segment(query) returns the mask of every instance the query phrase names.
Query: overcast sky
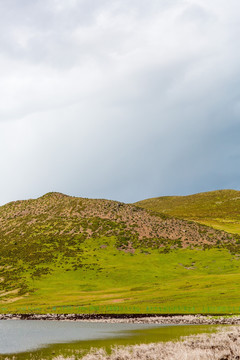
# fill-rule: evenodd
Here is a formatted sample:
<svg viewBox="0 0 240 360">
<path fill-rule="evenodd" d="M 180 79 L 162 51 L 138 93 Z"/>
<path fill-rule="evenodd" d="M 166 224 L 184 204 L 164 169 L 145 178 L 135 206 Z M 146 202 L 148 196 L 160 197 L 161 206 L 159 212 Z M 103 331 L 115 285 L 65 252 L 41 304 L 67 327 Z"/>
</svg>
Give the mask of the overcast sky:
<svg viewBox="0 0 240 360">
<path fill-rule="evenodd" d="M 149 197 L 165 195 L 181 195 L 223 188 L 240 188 L 240 0 L 37 0 L 0 0 L 0 151 L 1 155 L 0 204 L 14 200 L 38 197 L 49 191 L 57 191 L 76 196 L 113 199 L 126 202 L 132 202 Z"/>
</svg>

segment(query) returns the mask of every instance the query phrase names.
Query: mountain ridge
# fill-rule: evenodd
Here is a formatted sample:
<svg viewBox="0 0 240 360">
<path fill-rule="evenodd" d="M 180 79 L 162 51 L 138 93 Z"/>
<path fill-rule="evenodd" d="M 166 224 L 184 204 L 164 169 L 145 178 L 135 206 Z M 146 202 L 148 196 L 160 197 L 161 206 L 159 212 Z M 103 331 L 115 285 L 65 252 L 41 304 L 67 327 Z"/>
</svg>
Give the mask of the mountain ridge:
<svg viewBox="0 0 240 360">
<path fill-rule="evenodd" d="M 50 192 L 36 199 L 24 200 L 10 203 L 0 207 L 0 220 L 1 230 L 0 234 L 4 235 L 3 230 L 6 230 L 8 220 L 14 220 L 18 221 L 25 218 L 29 221 L 23 226 L 31 228 L 33 224 L 38 220 L 33 217 L 44 217 L 44 222 L 52 220 L 55 217 L 62 221 L 71 219 L 76 220 L 92 218 L 98 218 L 103 221 L 108 220 L 124 225 L 124 228 L 131 233 L 137 233 L 140 239 L 149 238 L 166 238 L 178 240 L 180 238 L 190 241 L 191 238 L 201 242 L 201 236 L 203 241 L 212 242 L 206 234 L 210 231 L 212 238 L 212 230 L 207 228 L 201 228 L 201 226 L 184 220 L 180 220 L 167 215 L 150 210 L 146 210 L 132 204 L 126 204 L 122 202 L 102 199 L 94 199 L 73 197 L 60 193 Z M 224 240 L 225 236 L 224 232 L 215 232 L 220 240 Z M 14 226 L 14 222 L 10 222 L 10 227 Z M 203 233 L 199 236 L 198 231 Z M 95 225 L 95 232 L 98 230 Z M 78 233 L 82 232 L 79 229 Z M 43 220 L 39 218 L 38 221 Z M 90 228 L 92 224 L 90 221 Z M 27 233 L 23 231 L 22 234 Z M 31 219 L 26 218 L 31 217 Z"/>
</svg>

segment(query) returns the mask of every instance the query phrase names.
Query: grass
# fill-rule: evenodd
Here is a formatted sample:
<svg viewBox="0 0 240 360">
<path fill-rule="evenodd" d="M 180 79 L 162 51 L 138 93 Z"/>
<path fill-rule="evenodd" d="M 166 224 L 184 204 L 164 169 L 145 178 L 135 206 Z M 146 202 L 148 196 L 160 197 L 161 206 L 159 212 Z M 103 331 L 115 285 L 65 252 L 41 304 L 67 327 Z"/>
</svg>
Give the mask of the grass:
<svg viewBox="0 0 240 360">
<path fill-rule="evenodd" d="M 80 313 L 85 312 L 130 313 L 134 312 L 145 313 L 225 313 L 229 311 L 240 312 L 240 261 L 238 256 L 231 253 L 225 249 L 194 250 L 186 249 L 173 250 L 165 254 L 154 249 L 147 253 L 142 250 L 138 250 L 133 254 L 117 250 L 115 246 L 116 238 L 90 239 L 80 246 L 85 257 L 81 267 L 75 270 L 76 257 L 64 262 L 60 255 L 58 259 L 50 268 L 52 273 L 33 278 L 31 272 L 27 271 L 22 274 L 26 281 L 28 288 L 33 290 L 29 295 L 13 302 L 7 302 L 17 297 L 17 294 L 7 295 L 2 305 L 2 312 L 35 312 L 44 313 L 48 312 L 65 313 L 69 312 Z M 100 248 L 103 243 L 108 247 Z"/>
<path fill-rule="evenodd" d="M 186 196 L 167 196 L 143 200 L 135 204 L 140 207 L 161 213 L 167 214 L 176 217 L 191 220 L 210 226 L 216 229 L 223 230 L 230 233 L 240 234 L 240 191 L 232 190 L 218 190 Z"/>
<path fill-rule="evenodd" d="M 235 234 L 240 234 L 240 221 L 232 219 L 233 220 L 225 220 L 223 219 L 216 218 L 212 219 L 208 219 L 204 220 L 200 219 L 196 219 L 199 223 L 212 227 L 215 229 L 219 230 L 223 230 L 230 233 Z"/>
<path fill-rule="evenodd" d="M 69 197 L 59 193 L 50 193 L 38 199 L 11 203 L 0 208 L 0 218 L 1 222 L 0 235 L 1 248 L 0 259 L 0 312 L 7 313 L 95 313 L 225 313 L 240 312 L 239 292 L 240 288 L 240 236 L 220 231 L 188 221 L 176 219 L 131 205 L 105 200 L 93 200 Z"/>
</svg>

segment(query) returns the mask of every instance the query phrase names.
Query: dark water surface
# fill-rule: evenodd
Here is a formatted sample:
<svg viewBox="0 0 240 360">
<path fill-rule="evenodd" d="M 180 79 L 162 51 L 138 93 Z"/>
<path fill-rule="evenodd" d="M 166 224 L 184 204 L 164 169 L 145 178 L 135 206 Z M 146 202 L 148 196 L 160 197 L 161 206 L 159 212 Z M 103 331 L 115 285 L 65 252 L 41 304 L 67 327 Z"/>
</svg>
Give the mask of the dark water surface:
<svg viewBox="0 0 240 360">
<path fill-rule="evenodd" d="M 28 320 L 0 320 L 0 358 L 3 359 L 8 355 L 9 360 L 15 356 L 15 359 L 33 359 L 52 358 L 61 354 L 65 356 L 70 356 L 74 354 L 84 354 L 92 347 L 105 347 L 108 351 L 112 345 L 127 345 L 162 341 L 175 340 L 187 335 L 205 332 L 213 332 L 218 326 L 200 325 L 190 325 L 186 326 L 145 324 L 109 323 L 80 322 Z"/>
</svg>

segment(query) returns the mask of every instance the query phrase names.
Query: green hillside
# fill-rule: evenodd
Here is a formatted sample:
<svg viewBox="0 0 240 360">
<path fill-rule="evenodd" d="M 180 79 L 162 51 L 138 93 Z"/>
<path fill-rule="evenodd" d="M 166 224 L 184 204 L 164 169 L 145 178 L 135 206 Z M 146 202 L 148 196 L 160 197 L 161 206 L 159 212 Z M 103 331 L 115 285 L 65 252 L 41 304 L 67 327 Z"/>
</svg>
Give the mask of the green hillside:
<svg viewBox="0 0 240 360">
<path fill-rule="evenodd" d="M 171 217 L 131 205 L 107 200 L 76 198 L 57 193 L 49 193 L 35 200 L 19 201 L 0 207 L 0 312 L 78 313 L 87 312 L 119 312 L 123 313 L 142 312 L 226 312 L 226 306 L 235 307 L 239 312 L 240 270 L 240 245 L 239 236 L 226 233 L 197 223 Z"/>
<path fill-rule="evenodd" d="M 135 204 L 143 208 L 170 215 L 176 217 L 195 221 L 214 227 L 214 228 L 224 230 L 228 232 L 240 234 L 240 191 L 232 190 L 217 190 L 219 191 L 214 191 L 185 196 L 167 196 L 143 200 Z"/>
</svg>

